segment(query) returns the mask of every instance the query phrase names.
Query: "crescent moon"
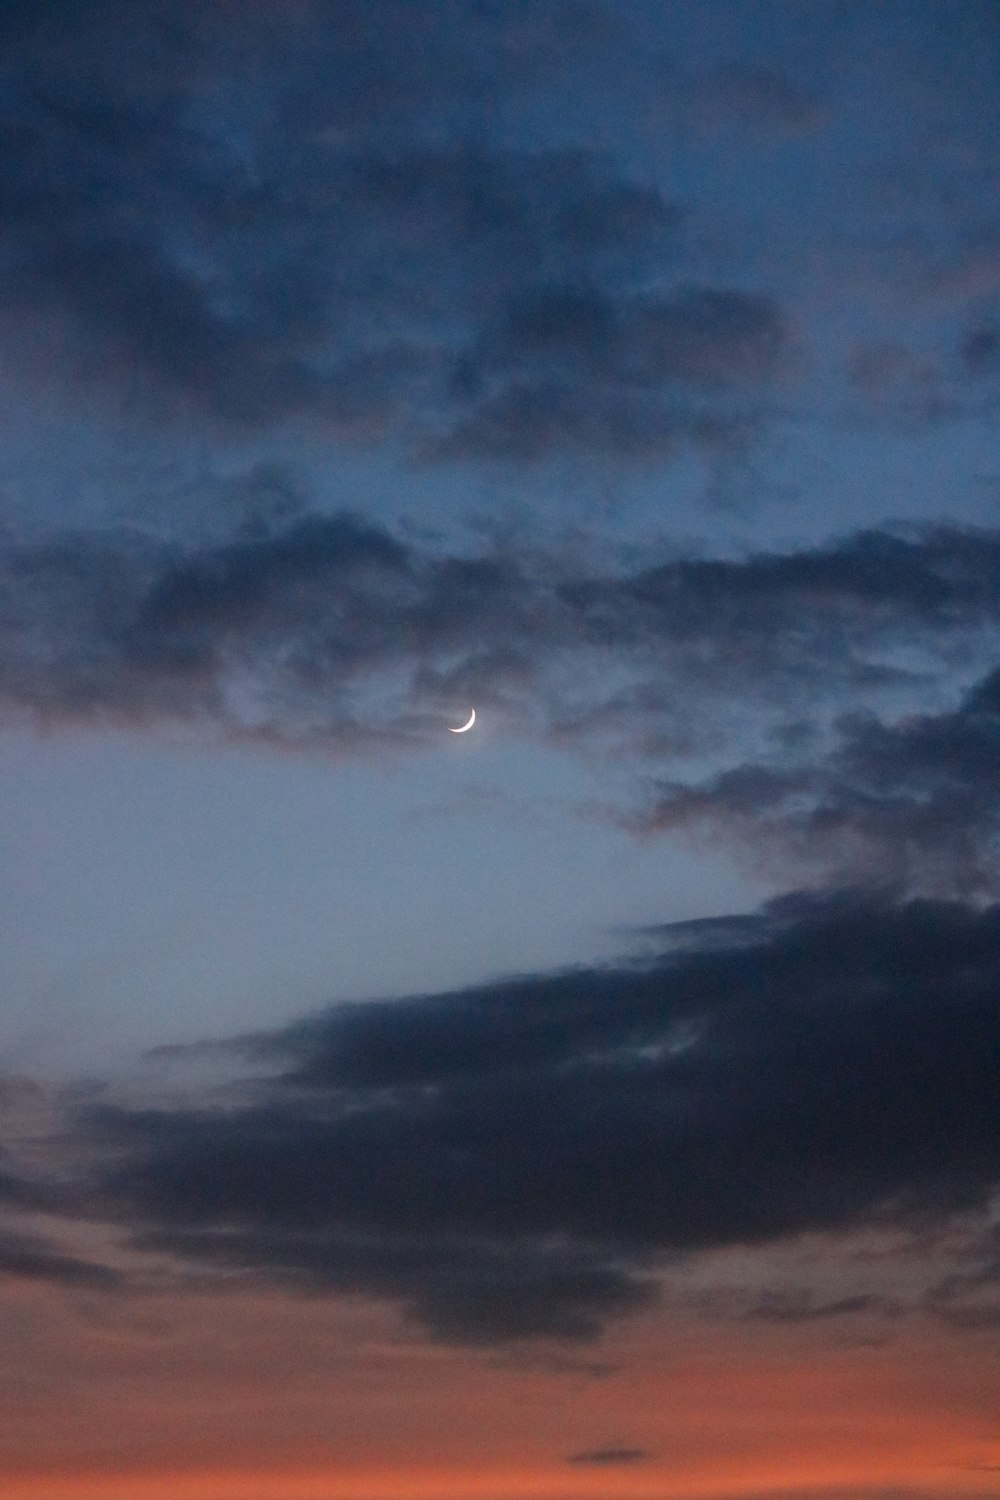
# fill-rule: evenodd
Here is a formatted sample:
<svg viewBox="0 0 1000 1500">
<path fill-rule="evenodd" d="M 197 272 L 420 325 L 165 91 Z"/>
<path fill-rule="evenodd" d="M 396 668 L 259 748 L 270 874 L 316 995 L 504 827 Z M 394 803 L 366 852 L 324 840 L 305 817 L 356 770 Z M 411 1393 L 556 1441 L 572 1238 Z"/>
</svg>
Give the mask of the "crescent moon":
<svg viewBox="0 0 1000 1500">
<path fill-rule="evenodd" d="M 472 728 L 476 720 L 476 712 L 474 707 L 471 712 L 471 716 L 465 724 L 457 728 L 447 726 L 450 732 L 454 734 L 459 734 L 464 733 Z"/>
</svg>

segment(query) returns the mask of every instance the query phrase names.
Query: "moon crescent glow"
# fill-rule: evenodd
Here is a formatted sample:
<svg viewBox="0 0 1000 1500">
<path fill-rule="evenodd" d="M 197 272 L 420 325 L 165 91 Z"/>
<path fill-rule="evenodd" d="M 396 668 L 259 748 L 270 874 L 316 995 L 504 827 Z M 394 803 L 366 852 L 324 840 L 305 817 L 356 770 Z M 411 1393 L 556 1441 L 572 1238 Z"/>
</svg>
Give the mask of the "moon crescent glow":
<svg viewBox="0 0 1000 1500">
<path fill-rule="evenodd" d="M 457 728 L 447 726 L 450 732 L 454 734 L 464 733 L 472 728 L 476 720 L 476 712 L 474 707 L 471 712 L 471 716 L 465 724 Z"/>
</svg>

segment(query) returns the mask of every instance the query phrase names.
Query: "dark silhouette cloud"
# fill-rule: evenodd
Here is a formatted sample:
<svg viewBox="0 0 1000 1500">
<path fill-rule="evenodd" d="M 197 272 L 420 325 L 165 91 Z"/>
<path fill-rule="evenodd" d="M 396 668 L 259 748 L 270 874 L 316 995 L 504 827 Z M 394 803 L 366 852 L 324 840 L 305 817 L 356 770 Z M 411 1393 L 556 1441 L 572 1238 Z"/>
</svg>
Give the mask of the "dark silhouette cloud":
<svg viewBox="0 0 1000 1500">
<path fill-rule="evenodd" d="M 604 969 L 581 969 L 398 1002 L 341 1005 L 275 1032 L 235 1039 L 229 1048 L 263 1075 L 252 1091 L 196 1108 L 91 1106 L 84 1128 L 107 1162 L 94 1183 L 86 1211 L 112 1217 L 140 1248 L 170 1252 L 190 1268 L 234 1270 L 296 1288 L 390 1297 L 441 1340 L 489 1343 L 537 1335 L 583 1338 L 652 1297 L 663 1257 L 725 1246 L 765 1244 L 808 1231 L 833 1234 L 867 1226 L 926 1231 L 984 1206 L 1000 1180 L 998 1008 L 1000 908 L 927 901 L 902 903 L 859 892 L 783 898 L 735 929 L 664 930 L 660 956 Z M 834 1317 L 865 1309 L 861 1293 L 758 1309 L 760 1316 Z"/>
</svg>

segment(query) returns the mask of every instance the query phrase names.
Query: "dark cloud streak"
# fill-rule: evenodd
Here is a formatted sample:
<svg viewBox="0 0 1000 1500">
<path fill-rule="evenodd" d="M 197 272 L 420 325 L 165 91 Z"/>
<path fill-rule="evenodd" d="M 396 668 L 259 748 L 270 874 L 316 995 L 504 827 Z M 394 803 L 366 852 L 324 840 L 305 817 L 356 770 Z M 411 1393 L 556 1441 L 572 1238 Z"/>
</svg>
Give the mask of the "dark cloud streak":
<svg viewBox="0 0 1000 1500">
<path fill-rule="evenodd" d="M 637 1464 L 648 1460 L 652 1455 L 645 1449 L 620 1446 L 589 1450 L 571 1455 L 567 1461 L 572 1464 L 603 1467 L 609 1466 Z"/>
<path fill-rule="evenodd" d="M 37 1236 L 0 1231 L 0 1278 L 6 1277 L 52 1283 L 69 1290 L 113 1291 L 125 1288 L 125 1278 L 107 1266 L 62 1253 L 56 1246 Z"/>
<path fill-rule="evenodd" d="M 252 1067 L 266 1061 L 272 1075 L 253 1098 L 197 1109 L 93 1107 L 86 1131 L 120 1163 L 105 1171 L 91 1207 L 131 1230 L 135 1246 L 174 1253 L 185 1265 L 237 1269 L 293 1288 L 389 1297 L 445 1341 L 493 1342 L 532 1335 L 592 1338 L 607 1319 L 649 1300 L 663 1256 L 876 1226 L 925 1232 L 984 1206 L 1000 1180 L 1000 1058 L 997 998 L 1000 975 L 1000 912 L 947 902 L 894 903 L 859 892 L 835 898 L 786 897 L 750 922 L 735 946 L 709 933 L 634 965 L 542 976 L 402 1002 L 341 1006 L 279 1031 L 231 1044 Z M 866 1306 L 850 1293 L 812 1305 L 769 1307 L 771 1316 L 841 1316 Z"/>
</svg>

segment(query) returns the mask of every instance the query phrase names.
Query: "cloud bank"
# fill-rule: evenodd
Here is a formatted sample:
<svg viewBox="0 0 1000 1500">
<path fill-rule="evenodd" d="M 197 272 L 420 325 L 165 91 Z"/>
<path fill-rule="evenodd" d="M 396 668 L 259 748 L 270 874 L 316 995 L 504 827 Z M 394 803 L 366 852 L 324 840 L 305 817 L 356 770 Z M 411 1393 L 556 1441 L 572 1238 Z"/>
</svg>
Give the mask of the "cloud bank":
<svg viewBox="0 0 1000 1500">
<path fill-rule="evenodd" d="M 525 541 L 496 542 L 463 551 L 417 542 L 353 515 L 309 512 L 289 492 L 287 514 L 181 544 L 138 533 L 89 533 L 0 543 L 0 716 L 9 724 L 137 727 L 324 755 L 411 751 L 437 742 L 447 716 L 473 701 L 492 720 L 564 750 L 601 755 L 627 751 L 636 773 L 630 801 L 612 814 L 642 832 L 700 829 L 850 881 L 867 873 L 938 893 L 983 894 L 995 888 L 998 722 L 999 535 L 947 527 L 859 533 L 819 548 L 724 559 L 677 557 L 645 564 L 553 552 Z M 275 486 L 262 470 L 246 492 L 266 500 Z"/>
<path fill-rule="evenodd" d="M 275 17 L 259 5 L 198 16 L 170 1 L 122 8 L 109 3 L 34 16 L 17 7 L 7 19 L 6 112 L 0 139 L 0 245 L 10 357 L 44 343 L 67 381 L 104 389 L 153 420 L 208 421 L 246 436 L 298 418 L 325 434 L 396 444 L 418 461 L 537 461 L 572 449 L 646 458 L 745 444 L 765 395 L 787 366 L 790 338 L 786 315 L 770 298 L 734 287 L 692 284 L 676 266 L 682 209 L 590 145 L 513 146 L 492 123 L 498 98 L 520 107 L 540 88 L 571 96 L 574 76 L 597 57 L 612 68 L 629 50 L 624 34 L 598 4 L 421 6 L 419 21 L 405 5 L 303 3 Z"/>
<path fill-rule="evenodd" d="M 650 808 L 637 821 L 637 827 L 662 831 L 682 826 L 711 827 L 787 859 L 790 853 L 801 863 L 845 875 L 851 872 L 909 886 L 916 882 L 952 884 L 967 895 L 984 894 L 996 889 L 1000 851 L 1000 671 L 993 671 L 968 692 L 955 712 L 907 716 L 891 726 L 871 715 L 842 719 L 835 748 L 815 763 L 737 766 L 700 785 L 661 784 Z"/>
<path fill-rule="evenodd" d="M 217 1044 L 245 1063 L 247 1080 L 196 1100 L 150 1107 L 94 1097 L 75 1103 L 72 1137 L 91 1165 L 51 1191 L 65 1212 L 107 1222 L 126 1251 L 172 1256 L 179 1275 L 222 1287 L 232 1275 L 301 1292 L 363 1295 L 394 1303 L 435 1339 L 480 1345 L 541 1336 L 584 1341 L 656 1296 L 664 1266 L 722 1247 L 778 1245 L 803 1234 L 825 1235 L 835 1257 L 839 1238 L 857 1231 L 902 1234 L 952 1255 L 952 1280 L 936 1290 L 932 1310 L 956 1320 L 990 1318 L 998 1259 L 985 1229 L 974 1258 L 955 1259 L 946 1232 L 954 1219 L 984 1214 L 1000 1182 L 998 1010 L 1000 908 L 893 899 L 859 892 L 779 898 L 757 915 L 663 928 L 655 955 L 614 966 L 527 977 L 403 1001 L 340 1005 L 283 1028 Z M 746 1315 L 780 1320 L 845 1316 L 880 1303 L 870 1290 L 751 1302 Z M 4 1251 L 12 1271 L 89 1286 L 103 1273 L 36 1243 L 17 1242 Z"/>
</svg>

